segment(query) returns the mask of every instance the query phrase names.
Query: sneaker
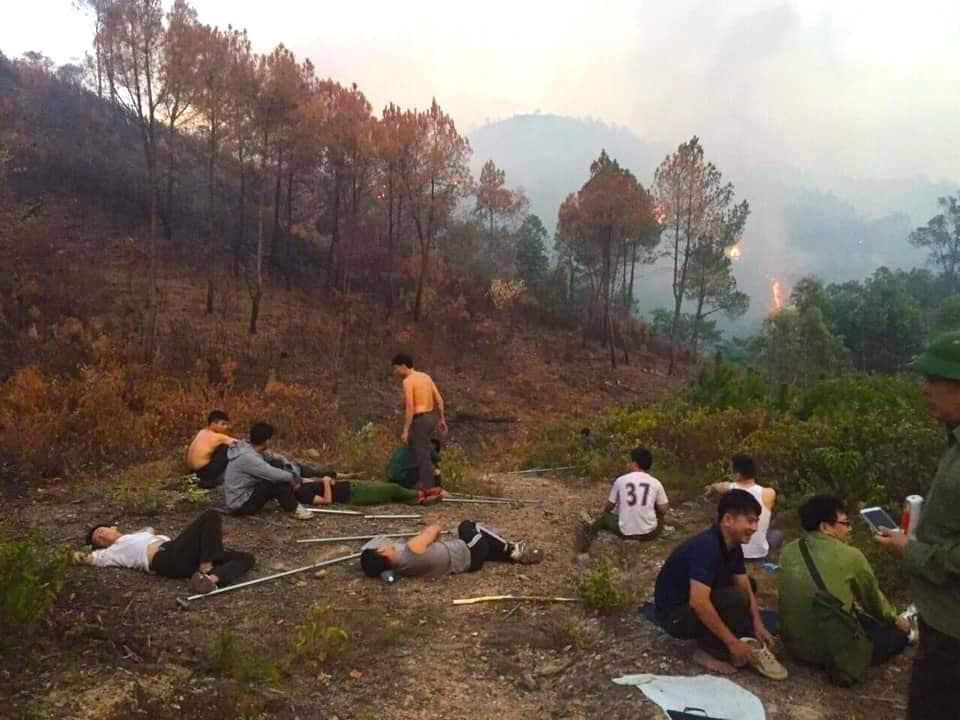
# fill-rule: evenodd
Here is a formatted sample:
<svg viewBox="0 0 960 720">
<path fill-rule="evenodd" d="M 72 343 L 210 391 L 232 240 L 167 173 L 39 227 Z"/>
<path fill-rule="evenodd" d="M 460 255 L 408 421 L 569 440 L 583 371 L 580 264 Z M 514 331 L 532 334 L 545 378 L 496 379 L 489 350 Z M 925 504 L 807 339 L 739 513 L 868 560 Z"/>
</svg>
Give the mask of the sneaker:
<svg viewBox="0 0 960 720">
<path fill-rule="evenodd" d="M 577 553 L 584 553 L 588 551 L 596 535 L 593 526 L 593 518 L 585 511 L 581 511 L 576 529 L 575 548 Z"/>
<path fill-rule="evenodd" d="M 189 587 L 192 593 L 197 594 L 206 594 L 216 589 L 217 585 L 207 574 L 197 571 L 191 576 L 189 583 Z"/>
<path fill-rule="evenodd" d="M 543 553 L 540 549 L 532 547 L 524 541 L 515 544 L 510 554 L 511 559 L 515 562 L 522 564 L 536 564 L 542 561 L 543 557 Z"/>
<path fill-rule="evenodd" d="M 788 673 L 786 669 L 775 656 L 760 640 L 750 637 L 741 638 L 741 641 L 749 645 L 753 650 L 750 663 L 757 672 L 765 677 L 774 680 L 783 680 L 788 677 Z"/>
<path fill-rule="evenodd" d="M 313 518 L 314 514 L 310 511 L 303 505 L 298 505 L 297 509 L 293 513 L 293 517 L 300 520 L 308 520 Z"/>
</svg>

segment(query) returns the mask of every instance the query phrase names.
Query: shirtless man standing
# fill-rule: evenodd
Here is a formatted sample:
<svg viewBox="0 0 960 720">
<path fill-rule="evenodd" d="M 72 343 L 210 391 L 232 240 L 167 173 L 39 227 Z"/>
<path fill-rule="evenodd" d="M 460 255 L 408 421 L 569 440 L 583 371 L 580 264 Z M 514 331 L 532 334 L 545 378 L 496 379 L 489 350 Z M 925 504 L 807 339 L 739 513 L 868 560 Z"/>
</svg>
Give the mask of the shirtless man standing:
<svg viewBox="0 0 960 720">
<path fill-rule="evenodd" d="M 236 442 L 235 438 L 225 434 L 229 428 L 229 417 L 223 410 L 214 410 L 208 414 L 208 426 L 197 433 L 186 452 L 186 463 L 189 469 L 195 472 L 201 486 L 208 489 L 213 488 L 222 483 L 228 460 L 227 455 L 227 448 Z"/>
<path fill-rule="evenodd" d="M 401 439 L 415 456 L 417 465 L 417 487 L 422 505 L 441 500 L 441 490 L 436 484 L 431 457 L 432 452 L 431 437 L 436 429 L 444 437 L 448 430 L 445 418 L 443 399 L 431 377 L 425 373 L 415 370 L 413 359 L 409 354 L 399 353 L 392 358 L 392 372 L 402 378 L 405 405 L 403 429 Z"/>
</svg>

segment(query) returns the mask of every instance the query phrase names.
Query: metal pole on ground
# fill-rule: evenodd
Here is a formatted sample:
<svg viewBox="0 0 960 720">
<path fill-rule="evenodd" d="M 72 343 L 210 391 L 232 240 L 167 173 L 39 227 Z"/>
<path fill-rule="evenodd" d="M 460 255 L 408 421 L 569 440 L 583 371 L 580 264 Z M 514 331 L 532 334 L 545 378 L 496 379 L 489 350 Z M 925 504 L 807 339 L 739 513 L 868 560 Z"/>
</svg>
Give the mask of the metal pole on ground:
<svg viewBox="0 0 960 720">
<path fill-rule="evenodd" d="M 259 584 L 318 568 L 351 560 L 360 557 L 360 552 L 324 561 L 268 576 L 251 580 L 211 591 L 210 593 L 190 595 L 184 598 L 178 598 L 177 601 L 180 606 L 186 609 L 191 602 L 207 598 Z"/>
<path fill-rule="evenodd" d="M 447 497 L 442 500 L 442 503 L 482 504 L 493 504 L 508 505 L 512 504 L 512 501 L 503 499 L 491 499 L 469 498 L 463 498 Z"/>
<path fill-rule="evenodd" d="M 564 470 L 576 469 L 576 465 L 571 465 L 569 466 L 545 467 L 511 471 L 504 473 L 505 475 L 526 474 L 541 472 L 559 471 Z"/>
<path fill-rule="evenodd" d="M 305 507 L 308 511 L 316 513 L 331 514 L 344 515 L 361 516 L 364 514 L 360 511 L 346 510 L 338 510 L 321 508 Z"/>
<path fill-rule="evenodd" d="M 421 514 L 365 514 L 362 519 L 421 519 Z"/>
<path fill-rule="evenodd" d="M 346 542 L 364 540 L 369 540 L 377 537 L 396 538 L 413 537 L 420 533 L 416 532 L 407 532 L 403 533 L 381 534 L 354 536 L 330 537 L 326 537 L 299 539 L 295 542 L 302 544 L 309 543 L 321 543 Z"/>
</svg>

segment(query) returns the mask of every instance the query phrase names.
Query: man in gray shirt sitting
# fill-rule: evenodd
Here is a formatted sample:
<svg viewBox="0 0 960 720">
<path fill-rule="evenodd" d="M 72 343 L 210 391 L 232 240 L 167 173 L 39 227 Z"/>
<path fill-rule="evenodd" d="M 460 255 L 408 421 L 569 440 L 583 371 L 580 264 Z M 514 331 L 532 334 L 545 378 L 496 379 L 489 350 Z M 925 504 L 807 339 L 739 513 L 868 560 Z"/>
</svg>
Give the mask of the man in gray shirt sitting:
<svg viewBox="0 0 960 720">
<path fill-rule="evenodd" d="M 540 562 L 542 558 L 541 550 L 528 546 L 526 542 L 511 543 L 502 538 L 494 531 L 467 519 L 459 525 L 457 539 L 442 539 L 443 531 L 439 525 L 431 525 L 405 543 L 385 544 L 364 550 L 360 558 L 362 570 L 369 577 L 375 578 L 388 570 L 393 570 L 396 575 L 406 577 L 433 577 L 479 570 L 486 560 L 532 564 Z"/>
</svg>

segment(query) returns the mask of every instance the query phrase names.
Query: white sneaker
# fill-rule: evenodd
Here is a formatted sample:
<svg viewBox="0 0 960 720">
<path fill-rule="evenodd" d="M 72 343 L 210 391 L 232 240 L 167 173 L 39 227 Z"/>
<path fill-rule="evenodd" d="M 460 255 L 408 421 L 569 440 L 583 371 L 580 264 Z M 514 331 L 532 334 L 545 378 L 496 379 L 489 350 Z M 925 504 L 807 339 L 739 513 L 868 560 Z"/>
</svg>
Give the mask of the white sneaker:
<svg viewBox="0 0 960 720">
<path fill-rule="evenodd" d="M 306 520 L 314 518 L 314 513 L 310 512 L 306 507 L 302 505 L 298 505 L 297 509 L 294 511 L 293 516 L 297 519 L 302 520 Z"/>
</svg>

